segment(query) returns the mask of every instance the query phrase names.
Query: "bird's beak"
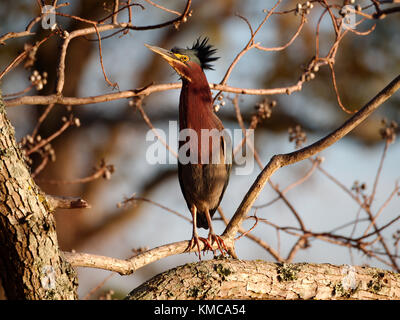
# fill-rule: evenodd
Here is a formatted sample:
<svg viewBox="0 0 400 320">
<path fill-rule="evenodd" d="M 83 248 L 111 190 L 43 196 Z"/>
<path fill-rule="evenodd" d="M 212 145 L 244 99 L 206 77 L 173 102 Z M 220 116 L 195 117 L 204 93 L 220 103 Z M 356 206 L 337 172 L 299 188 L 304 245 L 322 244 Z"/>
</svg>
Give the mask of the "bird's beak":
<svg viewBox="0 0 400 320">
<path fill-rule="evenodd" d="M 179 61 L 175 55 L 175 54 L 170 51 L 159 47 L 147 45 L 148 44 L 144 44 L 147 48 L 154 52 L 158 54 L 168 62 L 177 61 L 177 60 Z"/>
<path fill-rule="evenodd" d="M 183 78 L 190 82 L 191 80 L 184 74 L 183 69 L 187 68 L 186 64 L 181 61 L 180 60 L 173 52 L 159 47 L 147 45 L 148 44 L 143 44 L 152 51 L 160 55 L 163 59 L 167 61 L 170 66 Z"/>
</svg>

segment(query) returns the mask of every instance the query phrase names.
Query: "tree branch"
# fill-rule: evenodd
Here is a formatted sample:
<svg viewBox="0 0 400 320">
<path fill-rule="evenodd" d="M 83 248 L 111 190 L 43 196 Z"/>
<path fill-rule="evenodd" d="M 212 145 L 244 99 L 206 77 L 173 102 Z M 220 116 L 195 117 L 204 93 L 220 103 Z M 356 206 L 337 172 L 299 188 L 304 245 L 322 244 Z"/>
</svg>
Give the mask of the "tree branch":
<svg viewBox="0 0 400 320">
<path fill-rule="evenodd" d="M 258 260 L 254 261 L 246 261 L 226 259 L 216 259 L 200 262 L 187 264 L 167 271 L 152 278 L 132 291 L 127 298 L 131 300 L 192 299 L 282 299 L 290 300 L 307 299 L 329 300 L 348 299 L 400 299 L 400 287 L 399 274 L 375 268 L 344 265 L 345 266 L 337 266 L 329 264 L 309 264 L 305 263 L 285 264 L 266 262 Z"/>
<path fill-rule="evenodd" d="M 232 239 L 236 234 L 243 220 L 266 183 L 275 171 L 282 167 L 304 160 L 320 152 L 328 147 L 342 138 L 369 116 L 375 110 L 397 91 L 400 86 L 400 76 L 398 76 L 390 83 L 359 111 L 350 118 L 340 127 L 325 137 L 311 145 L 291 153 L 277 155 L 273 156 L 269 162 L 264 168 L 255 181 L 250 189 L 245 196 L 242 202 L 222 235 Z"/>
<path fill-rule="evenodd" d="M 70 209 L 87 208 L 91 208 L 91 207 L 85 200 L 80 198 L 81 197 L 66 197 L 50 195 L 46 195 L 46 200 L 50 211 L 53 211 L 58 208 L 65 209 Z"/>
<path fill-rule="evenodd" d="M 84 253 L 68 252 L 64 252 L 64 256 L 71 265 L 77 267 L 88 267 L 102 269 L 117 272 L 122 275 L 128 275 L 133 273 L 137 270 L 151 263 L 170 256 L 184 253 L 197 252 L 197 247 L 187 250 L 190 242 L 188 241 L 180 241 L 178 242 L 172 243 L 154 248 L 145 252 L 139 254 L 129 259 L 119 259 L 97 255 Z M 234 245 L 232 240 L 223 238 L 223 240 L 228 247 Z M 204 243 L 200 242 L 200 250 L 204 250 Z M 218 245 L 214 242 L 213 249 L 218 250 Z"/>
<path fill-rule="evenodd" d="M 178 83 L 171 83 L 147 86 L 142 88 L 95 96 L 85 97 L 65 97 L 60 94 L 56 94 L 45 96 L 25 96 L 12 99 L 6 99 L 4 100 L 6 107 L 10 107 L 22 105 L 47 105 L 53 103 L 65 105 L 83 105 L 99 103 L 112 101 L 120 99 L 126 99 L 142 95 L 146 96 L 156 92 L 160 92 L 175 89 L 180 89 L 182 84 L 177 82 Z M 294 85 L 286 87 L 266 89 L 256 89 L 232 87 L 230 86 L 210 83 L 210 89 L 239 94 L 256 95 L 265 95 L 290 94 L 296 91 L 300 91 L 302 87 L 302 82 L 300 81 Z"/>
</svg>

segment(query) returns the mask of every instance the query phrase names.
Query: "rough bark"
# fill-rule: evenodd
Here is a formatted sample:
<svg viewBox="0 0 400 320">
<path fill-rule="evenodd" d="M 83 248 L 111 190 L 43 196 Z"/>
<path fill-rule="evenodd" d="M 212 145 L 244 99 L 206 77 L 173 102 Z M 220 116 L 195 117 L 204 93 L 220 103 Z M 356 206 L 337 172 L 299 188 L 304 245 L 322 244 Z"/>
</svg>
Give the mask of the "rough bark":
<svg viewBox="0 0 400 320">
<path fill-rule="evenodd" d="M 163 299 L 321 299 L 325 300 L 338 299 L 400 299 L 400 274 L 387 271 L 376 268 L 342 265 L 297 263 L 298 264 L 284 264 L 267 262 L 259 260 L 253 261 L 245 261 L 229 259 L 217 259 L 209 261 L 204 261 L 184 265 L 157 275 L 131 292 L 127 298 L 132 300 Z"/>
<path fill-rule="evenodd" d="M 14 137 L 14 129 L 7 118 L 3 102 L 0 94 L 0 277 L 7 299 L 76 299 L 77 278 L 74 270 L 64 258 L 58 246 L 54 217 L 50 211 L 50 207 L 45 196 L 35 184 Z"/>
</svg>

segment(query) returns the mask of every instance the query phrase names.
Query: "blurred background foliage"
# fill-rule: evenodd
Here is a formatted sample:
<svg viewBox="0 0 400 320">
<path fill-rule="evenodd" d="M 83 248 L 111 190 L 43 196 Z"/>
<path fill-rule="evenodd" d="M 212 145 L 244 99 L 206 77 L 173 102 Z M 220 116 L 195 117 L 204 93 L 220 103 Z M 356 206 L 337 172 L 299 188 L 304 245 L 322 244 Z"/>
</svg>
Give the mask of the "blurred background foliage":
<svg viewBox="0 0 400 320">
<path fill-rule="evenodd" d="M 187 222 L 146 203 L 138 202 L 133 206 L 117 208 L 116 204 L 134 193 L 161 203 L 190 217 L 178 187 L 176 165 L 148 165 L 145 158 L 147 127 L 138 111 L 131 107 L 128 100 L 73 107 L 55 106 L 40 129 L 40 135 L 47 138 L 61 126 L 61 118 L 71 112 L 80 119 L 81 127 L 69 129 L 52 143 L 56 157 L 36 178 L 42 189 L 50 194 L 81 196 L 92 205 L 91 209 L 68 211 L 59 209 L 56 213 L 60 247 L 64 250 L 84 251 L 120 257 L 130 257 L 132 250 L 189 238 L 192 229 Z M 101 42 L 105 71 L 112 82 L 117 82 L 120 90 L 128 90 L 154 83 L 176 82 L 178 78 L 166 63 L 144 48 L 144 42 L 166 48 L 189 46 L 198 36 L 208 36 L 222 58 L 215 63 L 215 71 L 207 71 L 209 82 L 218 83 L 235 57 L 248 41 L 250 33 L 246 24 L 234 14 L 245 16 L 255 28 L 265 16 L 263 9 L 270 9 L 275 1 L 194 0 L 192 5 L 193 15 L 177 29 L 172 26 L 160 29 L 139 32 L 131 31 L 126 35 L 118 34 Z M 339 92 L 344 105 L 351 110 L 359 109 L 400 72 L 400 14 L 392 14 L 382 20 L 363 23 L 360 28 L 363 32 L 376 23 L 376 29 L 366 37 L 349 33 L 341 43 L 336 59 L 335 69 Z M 301 92 L 267 98 L 277 102 L 271 117 L 259 124 L 256 133 L 256 145 L 265 166 L 272 154 L 292 151 L 294 146 L 288 142 L 288 128 L 300 124 L 308 136 L 308 142 L 313 142 L 341 124 L 349 116 L 338 107 L 329 67 L 320 68 L 314 80 L 305 83 Z M 285 50 L 278 52 L 250 51 L 240 60 L 228 82 L 229 85 L 247 88 L 271 88 L 288 86 L 297 83 L 303 68 L 314 55 L 316 24 L 322 9 L 317 5 L 307 17 L 307 23 L 296 41 Z M 379 134 L 382 117 L 400 122 L 400 95 L 396 94 L 370 118 L 324 156 L 334 175 L 343 179 L 349 189 L 356 178 L 371 182 L 375 175 L 383 144 Z M 322 231 L 342 217 L 341 223 L 354 219 L 357 206 L 346 202 L 344 195 L 334 187 L 324 189 L 325 179 L 320 176 L 311 179 L 288 196 L 310 226 Z M 64 96 L 87 96 L 114 92 L 104 80 L 99 61 L 98 45 L 94 36 L 75 38 L 68 48 Z M 26 69 L 20 66 L 4 78 L 1 84 L 3 95 L 27 88 L 32 71 L 48 72 L 48 84 L 36 94 L 46 95 L 54 92 L 59 49 L 62 39 L 53 37 L 39 48 L 33 67 Z M 0 1 L 0 34 L 24 30 L 29 21 L 39 13 L 36 1 Z M 144 99 L 143 106 L 155 127 L 166 129 L 169 121 L 178 119 L 178 89 L 154 94 Z M 297 30 L 301 17 L 291 14 L 273 16 L 256 37 L 264 46 L 279 46 L 287 42 Z M 196 260 L 195 255 L 185 255 L 154 264 L 129 277 L 114 276 L 105 287 L 125 292 L 149 277 L 179 263 Z M 45 106 L 19 106 L 7 109 L 19 139 L 31 133 Z M 99 19 L 109 14 L 113 7 L 113 1 L 73 0 L 62 12 L 89 19 Z M 255 165 L 254 174 L 248 177 L 233 177 L 222 205 L 229 218 L 259 171 Z M 349 263 L 348 249 L 339 248 L 327 257 L 327 244 L 303 250 L 297 259 L 302 261 Z M 34 43 L 47 33 L 37 25 L 34 36 L 12 40 L 0 49 L 0 67 L 2 71 L 22 49 L 25 42 Z M 173 18 L 173 14 L 162 11 L 143 1 L 138 1 L 145 9 L 133 7 L 133 24 L 138 25 L 154 24 Z M 85 184 L 48 184 L 47 179 L 68 180 L 89 176 L 103 158 L 117 169 L 110 180 L 99 179 Z M 259 211 L 258 215 L 284 225 L 293 225 L 293 219 L 283 204 L 277 204 Z M 104 271 L 80 270 L 80 293 L 82 297 L 108 274 Z M 397 141 L 391 148 L 395 150 L 388 159 L 386 183 L 392 185 L 382 191 L 382 198 L 399 176 L 399 149 Z M 276 180 L 282 187 L 302 176 L 310 166 L 303 163 L 277 173 Z M 239 96 L 239 103 L 244 120 L 248 127 L 257 103 L 263 101 L 263 96 Z M 285 252 L 295 240 L 282 236 L 278 239 L 274 230 L 260 228 L 259 235 L 267 242 Z M 225 93 L 226 104 L 218 113 L 226 127 L 239 128 L 231 101 L 234 95 Z M 245 239 L 244 245 L 238 245 L 239 257 L 272 259 L 267 253 Z M 321 52 L 326 53 L 334 38 L 330 19 L 327 14 L 321 24 Z M 87 26 L 85 23 L 58 16 L 56 21 L 62 29 L 70 31 Z M 156 1 L 172 10 L 183 10 L 185 0 Z M 285 0 L 278 11 L 293 9 L 297 2 Z M 269 188 L 258 201 L 263 204 L 275 196 Z M 393 206 L 387 219 L 398 213 Z M 127 20 L 127 13 L 121 13 L 119 20 Z M 40 162 L 33 158 L 32 171 Z M 356 1 L 365 6 L 370 1 Z M 356 263 L 366 263 L 360 258 Z"/>
</svg>

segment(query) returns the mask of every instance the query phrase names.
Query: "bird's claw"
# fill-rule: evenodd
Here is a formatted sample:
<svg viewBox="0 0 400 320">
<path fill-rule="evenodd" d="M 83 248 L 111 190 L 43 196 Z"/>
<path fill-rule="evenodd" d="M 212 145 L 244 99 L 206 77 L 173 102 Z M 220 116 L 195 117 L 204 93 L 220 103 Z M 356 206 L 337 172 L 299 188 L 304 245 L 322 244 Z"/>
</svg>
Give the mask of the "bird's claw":
<svg viewBox="0 0 400 320">
<path fill-rule="evenodd" d="M 214 233 L 209 233 L 208 237 L 206 238 L 196 236 L 198 235 L 193 235 L 185 251 L 188 252 L 197 247 L 197 250 L 200 261 L 201 259 L 201 251 L 204 251 L 203 252 L 208 250 L 213 251 L 215 257 L 218 249 L 221 253 L 224 257 L 226 253 L 229 254 L 228 248 L 226 246 L 222 238 Z M 203 242 L 204 246 L 203 250 L 201 250 L 200 246 L 200 242 Z M 214 243 L 216 243 L 218 248 L 217 250 L 213 248 Z"/>
<path fill-rule="evenodd" d="M 201 256 L 200 241 L 203 242 L 204 246 L 203 251 L 209 250 L 211 249 L 212 251 L 212 247 L 209 242 L 208 239 L 194 235 L 189 242 L 188 246 L 185 251 L 190 251 L 196 247 L 197 245 L 197 250 L 199 258 L 201 261 Z"/>
<path fill-rule="evenodd" d="M 216 255 L 216 250 L 213 249 L 213 245 L 215 241 L 216 242 L 218 247 L 218 250 L 221 252 L 222 256 L 225 256 L 225 253 L 228 253 L 228 249 L 225 244 L 222 238 L 214 233 L 212 233 L 210 232 L 207 239 L 208 245 L 210 247 L 214 254 L 215 257 Z"/>
</svg>

